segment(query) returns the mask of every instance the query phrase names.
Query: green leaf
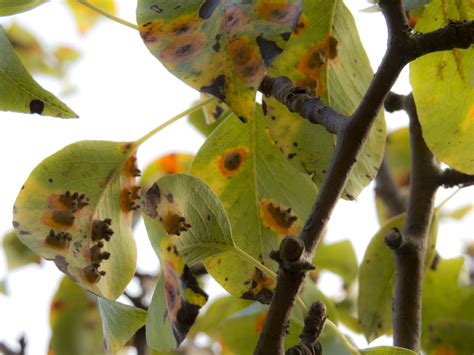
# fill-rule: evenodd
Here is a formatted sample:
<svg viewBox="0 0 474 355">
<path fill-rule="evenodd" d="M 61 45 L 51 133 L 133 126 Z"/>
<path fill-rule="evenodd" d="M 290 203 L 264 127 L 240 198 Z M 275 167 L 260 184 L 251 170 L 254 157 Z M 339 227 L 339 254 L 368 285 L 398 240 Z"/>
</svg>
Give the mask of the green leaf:
<svg viewBox="0 0 474 355">
<path fill-rule="evenodd" d="M 1 26 L 0 28 L 0 52 L 2 59 L 0 62 L 0 110 L 5 111 L 12 111 L 26 113 L 37 113 L 46 116 L 52 116 L 64 118 L 74 118 L 78 116 L 57 98 L 36 83 L 20 61 Z"/>
<path fill-rule="evenodd" d="M 0 294 L 7 295 L 8 295 L 7 284 L 5 279 L 0 279 Z"/>
<path fill-rule="evenodd" d="M 66 147 L 47 158 L 35 168 L 25 183 L 16 200 L 14 210 L 14 224 L 16 232 L 21 241 L 45 259 L 54 260 L 58 268 L 72 279 L 95 294 L 115 300 L 122 292 L 134 274 L 136 259 L 136 248 L 131 232 L 132 209 L 136 209 L 135 199 L 138 192 L 134 179 L 138 172 L 135 155 L 136 147 L 135 143 L 126 143 L 102 141 L 80 141 Z"/>
<path fill-rule="evenodd" d="M 400 192 L 403 197 L 407 198 L 409 191 L 409 179 L 411 167 L 411 156 L 409 131 L 408 127 L 402 127 L 390 133 L 387 137 L 387 141 L 385 151 L 385 162 L 386 166 L 393 178 L 395 183 L 398 187 Z M 390 218 L 394 217 L 381 199 L 375 195 L 377 213 L 378 219 L 380 224 L 384 224 Z"/>
<path fill-rule="evenodd" d="M 225 103 L 221 102 L 213 102 L 205 106 L 202 109 L 195 111 L 188 116 L 188 120 L 190 124 L 194 126 L 198 131 L 206 137 L 210 135 L 217 126 L 224 121 L 227 116 L 233 112 L 230 109 Z M 203 98 L 209 95 L 200 94 Z"/>
<path fill-rule="evenodd" d="M 7 16 L 31 10 L 47 2 L 49 0 L 0 0 L 0 16 Z"/>
<path fill-rule="evenodd" d="M 8 268 L 11 272 L 11 270 L 17 269 L 30 264 L 35 263 L 39 264 L 41 259 L 40 259 L 39 255 L 35 253 L 19 240 L 15 232 L 11 231 L 3 237 L 2 244 L 6 258 Z"/>
<path fill-rule="evenodd" d="M 457 258 L 453 259 L 442 259 L 438 264 L 435 270 L 428 270 L 425 276 L 423 287 L 422 340 L 422 346 L 425 351 L 433 351 L 439 348 L 449 348 L 453 350 L 453 353 L 471 355 L 474 344 L 472 336 L 474 327 L 474 286 L 461 284 L 460 278 L 464 262 L 463 258 Z"/>
<path fill-rule="evenodd" d="M 362 349 L 360 350 L 361 354 L 374 355 L 409 355 L 411 354 L 416 355 L 417 353 L 411 350 L 405 349 L 405 348 L 386 346 L 380 346 L 378 347 L 370 348 L 366 349 Z"/>
<path fill-rule="evenodd" d="M 50 323 L 52 335 L 49 344 L 48 354 L 69 355 L 104 354 L 102 338 L 102 326 L 98 308 L 95 298 L 69 279 L 64 276 L 53 298 L 50 309 Z"/>
<path fill-rule="evenodd" d="M 315 253 L 312 263 L 319 269 L 324 269 L 335 273 L 343 278 L 344 283 L 348 286 L 356 279 L 358 271 L 358 264 L 356 255 L 352 243 L 348 240 L 342 241 L 330 244 L 322 243 L 319 245 Z"/>
<path fill-rule="evenodd" d="M 473 212 L 474 212 L 474 207 L 472 203 L 471 203 L 464 205 L 453 210 L 449 211 L 442 211 L 441 217 L 443 218 L 446 217 L 451 218 L 457 220 L 461 220 L 463 219 Z"/>
<path fill-rule="evenodd" d="M 406 212 L 391 219 L 384 224 L 372 239 L 367 248 L 359 270 L 359 281 L 358 314 L 360 320 L 363 333 L 369 342 L 390 331 L 392 327 L 392 307 L 396 273 L 395 264 L 393 258 L 393 252 L 389 247 L 385 245 L 384 239 L 388 232 L 394 228 L 402 232 L 406 216 Z M 438 225 L 437 211 L 433 216 L 429 232 L 428 240 L 427 255 L 425 261 L 425 268 L 428 268 L 435 254 L 435 250 Z"/>
<path fill-rule="evenodd" d="M 78 2 L 74 0 L 66 0 L 66 3 L 73 15 L 79 32 L 82 34 L 89 32 L 97 22 L 97 21 L 103 17 L 98 13 L 86 7 Z M 116 7 L 115 0 L 88 0 L 88 2 L 106 12 L 115 15 L 116 13 Z"/>
<path fill-rule="evenodd" d="M 255 106 L 255 98 L 256 92 L 268 66 L 282 51 L 300 14 L 302 4 L 301 0 L 262 1 L 256 0 L 245 1 L 229 0 L 224 1 L 208 0 L 195 0 L 183 2 L 178 8 L 175 1 L 165 0 L 158 4 L 153 0 L 138 0 L 137 20 L 142 38 L 149 49 L 165 66 L 171 72 L 189 85 L 205 93 L 213 95 L 228 104 L 236 115 L 243 120 L 252 119 Z"/>
<path fill-rule="evenodd" d="M 468 49 L 454 49 L 450 51 L 437 52 L 423 56 L 410 64 L 410 80 L 420 122 L 423 132 L 423 136 L 429 148 L 439 160 L 458 170 L 467 174 L 474 174 L 474 166 L 472 156 L 474 149 L 474 88 L 474 51 L 472 47 Z M 471 0 L 433 0 L 425 9 L 423 16 L 417 23 L 415 30 L 421 32 L 436 30 L 454 20 L 474 20 L 474 11 Z"/>
<path fill-rule="evenodd" d="M 373 77 L 373 72 L 358 35 L 357 28 L 350 12 L 340 0 L 315 0 L 304 2 L 303 12 L 285 51 L 276 59 L 269 69 L 268 75 L 274 77 L 283 75 L 289 77 L 297 86 L 305 88 L 310 94 L 321 97 L 324 102 L 343 114 L 350 116 L 360 102 Z M 309 123 L 297 114 L 288 112 L 287 108 L 272 98 L 263 98 L 266 105 L 266 122 L 273 139 L 284 154 L 299 169 L 312 175 L 318 187 L 322 183 L 336 144 L 336 137 L 325 130 L 322 126 Z M 376 174 L 382 160 L 385 141 L 385 124 L 383 113 L 380 112 L 375 122 L 365 146 L 350 176 L 343 197 L 350 200 L 356 198 L 362 189 L 372 181 Z"/>
<path fill-rule="evenodd" d="M 99 308 L 103 326 L 104 343 L 107 353 L 113 354 L 122 348 L 141 327 L 145 325 L 147 314 L 145 310 L 115 302 L 104 298 L 98 297 Z"/>
<path fill-rule="evenodd" d="M 257 261 L 263 266 L 276 271 L 277 266 L 269 257 L 270 252 L 277 249 L 281 240 L 288 235 L 298 235 L 307 216 L 316 194 L 316 189 L 308 176 L 297 171 L 281 154 L 270 138 L 265 128 L 261 111 L 257 109 L 255 119 L 245 124 L 232 115 L 219 125 L 201 148 L 193 162 L 191 174 L 199 177 L 207 183 L 218 197 L 227 212 L 232 227 L 233 239 L 236 247 L 245 254 L 238 255 L 233 251 L 207 261 L 206 267 L 213 277 L 229 292 L 235 296 L 251 299 L 256 299 L 264 303 L 270 302 L 274 282 L 249 260 Z"/>
</svg>

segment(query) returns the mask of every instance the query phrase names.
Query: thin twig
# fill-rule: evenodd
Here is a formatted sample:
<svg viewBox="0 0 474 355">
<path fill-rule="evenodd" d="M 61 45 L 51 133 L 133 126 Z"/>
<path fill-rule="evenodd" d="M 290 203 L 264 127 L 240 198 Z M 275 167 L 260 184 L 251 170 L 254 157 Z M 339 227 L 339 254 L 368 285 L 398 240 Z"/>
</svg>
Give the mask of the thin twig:
<svg viewBox="0 0 474 355">
<path fill-rule="evenodd" d="M 456 187 L 455 186 L 465 187 L 474 185 L 474 175 L 465 174 L 461 172 L 457 171 L 453 169 L 447 169 L 442 172 L 438 183 L 446 188 Z"/>
<path fill-rule="evenodd" d="M 331 133 L 336 134 L 342 130 L 346 123 L 347 118 L 340 114 L 330 107 L 325 106 L 320 98 L 308 95 L 303 88 L 296 87 L 290 79 L 286 77 L 281 77 L 273 78 L 265 76 L 258 90 L 268 97 L 271 96 L 287 107 L 290 112 L 297 112 L 303 118 L 314 124 L 318 124 L 322 125 Z M 264 111 L 265 106 L 263 102 Z"/>
<path fill-rule="evenodd" d="M 376 196 L 380 198 L 387 207 L 390 212 L 390 216 L 395 216 L 406 211 L 406 201 L 404 197 L 403 197 L 399 188 L 394 180 L 387 163 L 386 157 L 384 157 L 375 180 L 375 190 Z"/>
</svg>

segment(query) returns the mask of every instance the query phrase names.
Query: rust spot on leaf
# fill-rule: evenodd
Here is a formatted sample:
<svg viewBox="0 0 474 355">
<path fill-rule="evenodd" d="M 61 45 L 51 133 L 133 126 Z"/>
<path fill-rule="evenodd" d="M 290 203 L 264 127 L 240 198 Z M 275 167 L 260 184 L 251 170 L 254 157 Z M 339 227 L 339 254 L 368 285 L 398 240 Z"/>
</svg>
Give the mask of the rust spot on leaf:
<svg viewBox="0 0 474 355">
<path fill-rule="evenodd" d="M 262 272 L 259 269 L 255 268 L 251 283 L 249 290 L 240 296 L 244 299 L 256 300 L 264 304 L 269 304 L 273 295 L 272 289 L 274 288 L 275 284 L 274 280 L 268 277 Z"/>
<path fill-rule="evenodd" d="M 222 174 L 226 177 L 230 177 L 236 175 L 241 170 L 248 155 L 248 151 L 244 148 L 235 148 L 228 151 L 223 155 L 221 157 L 218 162 L 219 168 Z"/>
<path fill-rule="evenodd" d="M 94 263 L 87 266 L 82 270 L 85 278 L 89 283 L 96 283 L 100 281 L 101 277 L 105 275 L 107 273 L 104 271 L 99 271 L 99 264 Z"/>
<path fill-rule="evenodd" d="M 185 217 L 181 216 L 177 214 L 172 211 L 168 211 L 168 212 L 163 220 L 163 226 L 169 235 L 177 235 L 179 236 L 182 232 L 188 231 L 191 226 L 191 225 L 187 223 Z"/>
<path fill-rule="evenodd" d="M 67 249 L 69 246 L 70 242 L 72 239 L 72 235 L 66 232 L 62 232 L 56 233 L 52 228 L 47 236 L 46 235 L 45 241 L 47 245 L 57 249 Z"/>
<path fill-rule="evenodd" d="M 179 164 L 178 159 L 176 154 L 172 153 L 162 157 L 157 161 L 158 166 L 162 169 L 164 173 L 169 174 L 174 174 L 178 172 L 182 171 L 182 167 Z"/>
<path fill-rule="evenodd" d="M 297 6 L 292 4 L 278 3 L 271 3 L 267 1 L 260 1 L 256 8 L 257 13 L 264 19 L 267 21 L 279 24 L 286 24 L 291 22 L 295 22 L 298 17 L 298 12 L 299 10 Z"/>
<path fill-rule="evenodd" d="M 252 20 L 248 17 L 242 9 L 237 6 L 232 6 L 224 10 L 224 27 L 227 34 L 231 41 L 235 38 L 232 37 Z"/>
<path fill-rule="evenodd" d="M 93 241 L 99 241 L 105 239 L 103 240 L 109 241 L 114 232 L 113 231 L 110 227 L 112 222 L 110 218 L 107 218 L 103 220 L 95 220 L 93 221 L 92 230 L 92 234 L 91 236 Z"/>
<path fill-rule="evenodd" d="M 189 35 L 183 35 L 178 37 L 160 52 L 160 59 L 165 62 L 173 64 L 185 62 L 194 59 L 203 49 L 205 45 L 205 41 L 200 33 L 197 32 Z"/>
<path fill-rule="evenodd" d="M 292 35 L 295 36 L 299 36 L 303 34 L 308 29 L 309 25 L 309 20 L 307 16 L 303 14 L 302 14 L 299 19 L 295 27 L 294 27 Z"/>
<path fill-rule="evenodd" d="M 235 40 L 229 44 L 229 50 L 231 54 L 232 62 L 236 75 L 241 81 L 248 85 L 252 85 L 260 81 L 263 76 L 265 71 L 265 67 L 257 46 L 253 45 L 248 39 L 242 37 Z"/>
<path fill-rule="evenodd" d="M 279 234 L 283 236 L 292 235 L 297 235 L 297 217 L 291 213 L 291 208 L 286 208 L 274 201 L 264 199 L 260 201 L 261 211 L 262 217 L 266 225 Z"/>
<path fill-rule="evenodd" d="M 137 163 L 137 159 L 135 155 L 132 155 L 125 163 L 125 176 L 129 178 L 138 177 L 141 175 L 141 171 L 138 168 Z"/>
<path fill-rule="evenodd" d="M 120 204 L 122 211 L 127 212 L 133 211 L 138 209 L 140 205 L 136 204 L 139 199 L 140 195 L 139 196 L 140 186 L 133 186 L 129 188 L 122 189 L 120 197 Z"/>
</svg>

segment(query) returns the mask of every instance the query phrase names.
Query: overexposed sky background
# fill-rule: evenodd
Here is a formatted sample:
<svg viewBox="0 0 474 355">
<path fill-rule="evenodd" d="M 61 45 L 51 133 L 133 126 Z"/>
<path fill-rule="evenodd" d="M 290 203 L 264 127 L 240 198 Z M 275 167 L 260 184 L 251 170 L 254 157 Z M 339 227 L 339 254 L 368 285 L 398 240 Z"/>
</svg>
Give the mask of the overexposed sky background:
<svg viewBox="0 0 474 355">
<path fill-rule="evenodd" d="M 82 55 L 81 59 L 69 72 L 70 81 L 79 88 L 76 94 L 63 98 L 64 102 L 81 116 L 79 120 L 64 120 L 4 112 L 0 112 L 0 148 L 3 166 L 0 188 L 0 235 L 11 229 L 11 212 L 17 193 L 33 168 L 45 158 L 70 143 L 85 139 L 124 141 L 135 140 L 158 125 L 187 108 L 198 97 L 198 93 L 175 78 L 148 52 L 136 31 L 104 19 L 86 36 L 79 36 L 71 15 L 62 2 L 54 0 L 34 10 L 12 17 L 0 17 L 0 25 L 6 25 L 15 20 L 37 34 L 45 46 L 70 45 L 79 49 Z M 0 341 L 8 341 L 11 345 L 22 334 L 27 334 L 28 354 L 46 354 L 49 338 L 49 304 L 61 275 L 53 263 L 43 261 L 42 266 L 30 266 L 7 275 L 9 297 L 0 295 Z M 330 223 L 328 240 L 352 239 L 360 261 L 371 236 L 378 230 L 373 201 L 373 190 L 371 185 L 353 202 L 341 202 Z M 204 139 L 182 119 L 141 146 L 138 156 L 141 168 L 158 155 L 174 151 L 196 152 Z M 356 17 L 361 37 L 374 69 L 378 66 L 383 55 L 386 42 L 386 29 L 381 13 L 363 13 L 358 11 L 369 6 L 367 2 L 359 0 L 345 0 Z M 472 215 L 460 222 L 446 221 L 440 229 L 438 244 L 442 257 L 457 256 L 474 229 L 474 223 Z M 142 227 L 137 234 L 139 269 L 155 273 L 158 263 Z M 118 0 L 120 17 L 134 22 L 136 1 Z M 450 209 L 474 200 L 474 189 L 470 188 L 456 196 L 448 205 Z M 62 86 L 56 80 L 37 76 L 38 81 L 47 89 L 58 96 Z M 405 70 L 394 90 L 405 94 L 409 92 L 408 71 Z M 408 124 L 403 114 L 388 117 L 389 130 Z M 332 276 L 323 277 L 323 289 L 336 294 L 339 286 Z M 0 280 L 7 274 L 4 255 L 0 252 Z M 441 191 L 439 201 L 448 195 L 448 191 Z M 361 338 L 360 346 L 366 346 Z"/>
</svg>

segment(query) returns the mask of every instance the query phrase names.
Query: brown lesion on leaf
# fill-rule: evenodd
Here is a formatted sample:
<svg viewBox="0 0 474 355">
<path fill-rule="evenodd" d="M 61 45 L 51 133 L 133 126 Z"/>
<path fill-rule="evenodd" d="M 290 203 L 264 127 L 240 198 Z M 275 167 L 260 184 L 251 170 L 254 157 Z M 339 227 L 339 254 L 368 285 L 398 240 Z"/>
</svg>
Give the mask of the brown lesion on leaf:
<svg viewBox="0 0 474 355">
<path fill-rule="evenodd" d="M 279 24 L 285 24 L 294 22 L 298 16 L 299 9 L 296 5 L 284 3 L 271 3 L 265 0 L 260 0 L 256 6 L 256 11 L 259 16 L 265 20 L 271 22 Z"/>
<path fill-rule="evenodd" d="M 195 33 L 178 36 L 174 38 L 172 42 L 162 49 L 159 54 L 160 59 L 167 63 L 173 64 L 186 62 L 195 59 L 196 56 L 203 52 L 206 44 L 206 41 L 202 34 L 196 31 Z"/>
<path fill-rule="evenodd" d="M 225 9 L 223 19 L 223 25 L 227 35 L 231 41 L 233 41 L 238 32 L 252 21 L 245 13 L 242 9 L 237 6 L 232 6 Z"/>
<path fill-rule="evenodd" d="M 169 235 L 176 235 L 180 236 L 182 232 L 188 231 L 191 226 L 186 220 L 186 218 L 170 210 L 162 219 L 162 223 L 164 228 Z"/>
<path fill-rule="evenodd" d="M 241 296 L 241 298 L 259 301 L 261 303 L 265 304 L 269 304 L 273 295 L 273 290 L 275 286 L 275 281 L 269 277 L 264 274 L 261 270 L 255 268 L 250 283 L 250 288 L 245 292 Z"/>
<path fill-rule="evenodd" d="M 236 147 L 238 148 L 233 148 L 227 151 L 219 158 L 218 163 L 218 167 L 220 172 L 226 177 L 231 177 L 237 175 L 242 169 L 247 158 L 249 154 L 247 148 L 241 147 Z"/>
<path fill-rule="evenodd" d="M 159 21 L 153 20 L 139 26 L 139 28 L 140 36 L 147 46 L 158 43 L 161 36 L 161 34 L 163 30 L 163 23 Z"/>
<path fill-rule="evenodd" d="M 56 249 L 64 250 L 69 248 L 69 245 L 72 240 L 72 235 L 69 233 L 65 232 L 61 232 L 57 233 L 52 229 L 51 229 L 45 239 L 45 242 L 47 245 Z"/>
<path fill-rule="evenodd" d="M 103 246 L 104 248 L 104 243 L 103 241 L 99 241 L 98 243 L 93 245 L 90 249 L 89 251 L 90 255 L 90 259 L 92 263 L 96 264 L 100 264 L 102 261 L 107 260 L 110 258 L 110 253 L 106 251 L 102 251 Z"/>
<path fill-rule="evenodd" d="M 69 277 L 72 281 L 76 282 L 77 280 L 68 270 L 68 268 L 69 264 L 64 256 L 60 255 L 56 255 L 54 259 L 52 259 L 60 271 L 62 272 Z"/>
<path fill-rule="evenodd" d="M 109 241 L 114 232 L 113 231 L 110 227 L 112 222 L 110 218 L 107 218 L 103 220 L 93 220 L 91 233 L 91 237 L 94 242 L 98 241 L 103 240 Z"/>
<path fill-rule="evenodd" d="M 243 37 L 240 37 L 229 43 L 229 49 L 231 56 L 234 69 L 237 77 L 244 83 L 251 86 L 259 82 L 264 75 L 265 71 L 265 66 L 258 47 L 248 39 Z"/>
<path fill-rule="evenodd" d="M 55 194 L 50 195 L 48 199 L 48 208 L 41 221 L 46 225 L 55 229 L 68 228 L 73 226 L 77 215 L 87 206 L 89 205 L 89 200 L 86 195 L 78 192 L 70 192 L 69 190 L 64 193 L 59 195 Z"/>
<path fill-rule="evenodd" d="M 293 36 L 300 36 L 304 33 L 306 32 L 309 27 L 309 20 L 307 16 L 303 14 L 302 14 L 298 20 L 293 30 L 292 35 Z"/>
<path fill-rule="evenodd" d="M 457 71 L 461 80 L 464 84 L 469 85 L 469 84 L 466 79 L 466 76 L 464 70 L 464 65 L 462 61 L 462 53 L 460 49 L 455 48 L 451 51 L 454 58 L 454 61 L 456 65 Z"/>
<path fill-rule="evenodd" d="M 122 211 L 126 212 L 130 212 L 139 209 L 140 205 L 136 202 L 139 200 L 140 196 L 140 186 L 132 186 L 129 188 L 125 188 L 121 190 L 120 199 L 120 204 Z"/>
<path fill-rule="evenodd" d="M 141 172 L 137 165 L 137 159 L 135 154 L 126 160 L 125 165 L 125 176 L 128 178 L 132 178 L 139 177 L 141 176 Z"/>
<path fill-rule="evenodd" d="M 314 94 L 317 96 L 321 96 L 326 90 L 326 86 L 324 85 L 325 69 L 329 62 L 338 62 L 338 42 L 336 38 L 329 34 L 325 41 L 316 44 L 308 50 L 296 65 L 296 69 L 303 74 L 304 74 L 305 78 L 299 81 L 298 85 L 304 85 L 305 81 L 310 84 L 313 80 L 319 84 L 315 88 L 313 84 L 308 87 L 304 86 L 301 87 L 307 88 L 309 92 Z"/>
<path fill-rule="evenodd" d="M 298 229 L 297 216 L 292 213 L 292 209 L 285 207 L 274 201 L 263 199 L 260 201 L 261 213 L 265 225 L 277 233 L 282 236 L 293 235 L 297 235 Z"/>
<path fill-rule="evenodd" d="M 82 273 L 85 279 L 86 280 L 90 283 L 97 283 L 100 281 L 101 277 L 106 275 L 106 271 L 100 271 L 99 269 L 100 265 L 97 263 L 92 263 L 82 269 Z"/>
</svg>

